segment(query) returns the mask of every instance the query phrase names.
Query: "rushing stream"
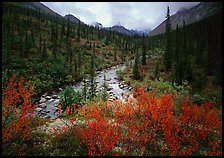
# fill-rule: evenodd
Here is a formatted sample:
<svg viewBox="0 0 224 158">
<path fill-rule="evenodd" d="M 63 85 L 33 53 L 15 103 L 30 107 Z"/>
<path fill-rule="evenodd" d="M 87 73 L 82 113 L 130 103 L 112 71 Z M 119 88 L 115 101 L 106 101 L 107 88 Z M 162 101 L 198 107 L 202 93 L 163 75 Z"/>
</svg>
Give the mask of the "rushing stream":
<svg viewBox="0 0 224 158">
<path fill-rule="evenodd" d="M 108 69 L 99 72 L 98 71 L 96 77 L 97 89 L 99 92 L 102 86 L 103 86 L 104 80 L 104 74 L 106 77 L 106 81 L 108 85 L 108 89 L 107 92 L 109 96 L 109 99 L 113 99 L 118 98 L 122 100 L 123 96 L 123 94 L 131 94 L 130 90 L 132 88 L 122 82 L 118 81 L 117 78 L 116 71 L 120 69 L 121 70 L 122 70 L 126 67 L 123 65 L 117 65 L 119 66 L 112 67 Z M 34 112 L 35 115 L 38 116 L 46 118 L 57 118 L 59 114 L 58 113 L 58 108 L 59 96 L 57 95 L 47 96 L 45 93 L 41 98 L 38 104 L 37 103 L 37 107 Z M 75 90 L 80 90 L 81 86 L 81 82 L 79 82 L 72 86 Z M 87 80 L 88 82 L 88 77 Z"/>
</svg>

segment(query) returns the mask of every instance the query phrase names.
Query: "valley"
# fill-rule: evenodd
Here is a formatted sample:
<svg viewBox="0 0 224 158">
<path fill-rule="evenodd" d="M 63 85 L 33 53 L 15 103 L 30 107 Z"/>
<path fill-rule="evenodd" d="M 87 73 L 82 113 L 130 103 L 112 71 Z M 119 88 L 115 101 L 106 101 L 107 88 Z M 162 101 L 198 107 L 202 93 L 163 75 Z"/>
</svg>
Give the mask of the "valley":
<svg viewBox="0 0 224 158">
<path fill-rule="evenodd" d="M 128 29 L 124 26 L 115 24 L 105 28 L 100 20 L 88 25 L 75 15 L 69 12 L 68 6 L 64 16 L 40 2 L 2 2 L 2 122 L 2 156 L 218 156 L 222 155 L 222 17 L 222 7 L 220 2 L 201 2 L 186 9 L 180 9 L 175 13 L 171 15 L 170 10 L 181 5 L 173 1 L 173 8 L 167 6 L 163 21 L 153 29 L 149 28 L 144 30 Z M 136 23 L 131 9 L 132 3 L 113 3 L 107 2 L 113 20 L 120 16 L 119 21 L 131 15 L 131 22 Z M 120 15 L 113 10 L 115 6 L 124 7 L 121 13 L 130 8 L 130 15 Z M 83 7 L 80 12 L 94 18 L 97 14 L 88 14 L 93 10 Z M 149 1 L 142 9 L 147 6 L 152 9 L 157 9 Z M 150 15 L 142 15 L 142 26 Z M 132 10 L 134 14 L 141 13 L 141 10 Z M 95 2 L 99 7 L 106 4 Z M 158 1 L 157 6 L 164 4 Z M 70 5 L 78 6 L 78 2 Z"/>
</svg>

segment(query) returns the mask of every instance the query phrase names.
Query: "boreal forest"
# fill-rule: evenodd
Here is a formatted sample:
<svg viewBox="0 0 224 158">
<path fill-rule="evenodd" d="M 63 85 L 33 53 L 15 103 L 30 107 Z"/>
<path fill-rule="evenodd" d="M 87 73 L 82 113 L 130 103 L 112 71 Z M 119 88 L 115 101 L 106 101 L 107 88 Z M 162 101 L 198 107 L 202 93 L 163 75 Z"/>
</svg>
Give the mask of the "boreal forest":
<svg viewBox="0 0 224 158">
<path fill-rule="evenodd" d="M 172 7 L 166 6 L 163 22 L 154 29 L 146 33 L 134 33 L 120 25 L 107 28 L 100 26 L 86 24 L 72 14 L 68 14 L 64 17 L 38 2 L 2 2 L 2 139 L 2 156 L 155 156 L 222 156 L 222 2 L 202 2 L 187 10 L 179 11 L 171 16 Z"/>
</svg>

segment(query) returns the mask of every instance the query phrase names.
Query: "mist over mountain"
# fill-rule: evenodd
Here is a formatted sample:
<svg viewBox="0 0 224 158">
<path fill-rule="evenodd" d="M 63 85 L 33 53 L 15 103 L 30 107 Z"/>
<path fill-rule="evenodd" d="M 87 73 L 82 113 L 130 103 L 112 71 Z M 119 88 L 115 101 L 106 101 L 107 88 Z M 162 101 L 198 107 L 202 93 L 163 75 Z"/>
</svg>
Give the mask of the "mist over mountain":
<svg viewBox="0 0 224 158">
<path fill-rule="evenodd" d="M 187 9 L 183 7 L 170 17 L 170 20 L 172 29 L 175 29 L 177 24 L 180 28 L 183 24 L 183 20 L 185 20 L 185 24 L 187 25 L 201 20 L 216 13 L 221 11 L 222 9 L 221 3 L 217 2 L 202 2 L 197 5 L 189 9 Z M 100 22 L 95 22 L 89 25 L 102 29 L 104 29 L 119 32 L 130 36 L 137 35 L 142 36 L 143 34 L 147 34 L 151 36 L 166 32 L 165 31 L 165 20 L 154 29 L 153 30 L 149 29 L 142 30 L 132 29 L 128 29 L 124 26 L 119 25 L 115 25 L 108 27 L 104 27 L 102 23 Z M 40 8 L 41 12 L 42 12 L 63 18 L 68 19 L 69 16 L 72 22 L 77 23 L 79 22 L 79 19 L 75 16 L 77 15 L 68 14 L 63 17 L 43 4 L 39 2 L 22 2 L 22 4 L 26 7 L 28 7 L 34 9 Z M 86 24 L 84 22 L 80 21 L 82 24 Z"/>
<path fill-rule="evenodd" d="M 207 17 L 215 14 L 221 11 L 222 9 L 222 4 L 218 2 L 203 2 L 189 9 L 182 8 L 174 14 L 175 15 L 170 16 L 170 20 L 172 29 L 175 29 L 177 24 L 180 28 L 183 24 L 183 20 L 185 20 L 185 24 L 187 25 L 201 20 Z M 162 23 L 157 26 L 154 30 L 149 33 L 150 37 L 151 36 L 166 32 L 165 31 L 166 23 L 166 21 L 165 19 Z M 170 9 L 172 9 L 171 7 Z"/>
</svg>

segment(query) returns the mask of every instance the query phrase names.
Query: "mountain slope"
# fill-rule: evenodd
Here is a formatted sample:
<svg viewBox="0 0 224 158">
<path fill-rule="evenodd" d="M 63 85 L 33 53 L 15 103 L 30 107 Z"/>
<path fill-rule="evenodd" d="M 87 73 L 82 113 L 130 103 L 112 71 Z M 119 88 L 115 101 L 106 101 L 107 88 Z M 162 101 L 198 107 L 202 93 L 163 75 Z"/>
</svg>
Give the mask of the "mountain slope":
<svg viewBox="0 0 224 158">
<path fill-rule="evenodd" d="M 183 24 L 183 20 L 185 20 L 185 22 L 187 25 L 201 20 L 205 18 L 215 14 L 221 11 L 222 9 L 222 3 L 218 2 L 203 2 L 189 9 L 185 10 L 181 10 L 176 13 L 170 17 L 170 21 L 171 23 L 172 29 L 176 29 L 176 25 L 179 25 L 181 27 Z M 152 31 L 149 34 L 149 36 L 153 36 L 165 32 L 166 23 L 165 19 L 163 22 Z"/>
<path fill-rule="evenodd" d="M 77 18 L 73 15 L 72 14 L 68 14 L 63 17 L 66 19 L 70 18 L 70 22 L 71 21 L 75 23 L 79 23 L 79 20 L 80 22 L 80 23 L 85 24 Z"/>
<path fill-rule="evenodd" d="M 39 2 L 22 2 L 25 7 L 30 7 L 28 8 L 34 9 L 38 8 L 39 9 L 40 7 L 41 12 L 45 13 L 46 14 L 55 15 L 53 16 L 63 17 L 61 15 L 55 12 L 43 4 Z"/>
</svg>

